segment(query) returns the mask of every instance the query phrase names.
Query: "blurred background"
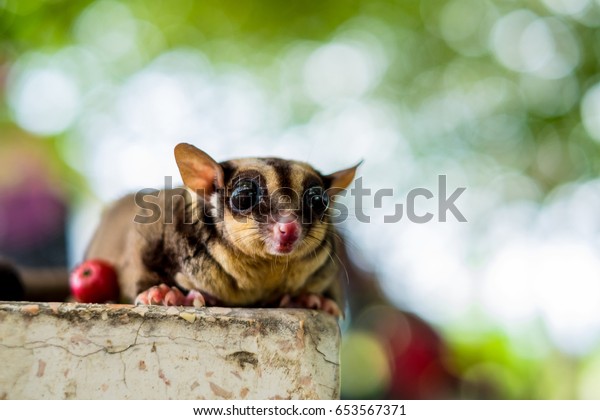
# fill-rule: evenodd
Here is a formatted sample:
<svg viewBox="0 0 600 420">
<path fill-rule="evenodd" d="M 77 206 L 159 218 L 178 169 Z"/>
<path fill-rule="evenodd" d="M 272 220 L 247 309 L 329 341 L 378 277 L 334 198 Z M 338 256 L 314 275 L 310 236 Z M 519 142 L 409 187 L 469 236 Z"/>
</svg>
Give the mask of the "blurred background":
<svg viewBox="0 0 600 420">
<path fill-rule="evenodd" d="M 351 216 L 341 228 L 347 238 L 349 256 L 356 266 L 350 274 L 350 314 L 343 323 L 342 394 L 349 398 L 600 398 L 600 67 L 600 0 L 325 0 L 318 2 L 259 0 L 250 2 L 171 0 L 119 1 L 0 0 L 0 254 L 24 266 L 72 266 L 80 261 L 103 206 L 127 192 L 149 187 L 161 188 L 167 175 L 180 182 L 171 149 L 180 141 L 192 142 L 218 160 L 241 156 L 275 155 L 308 161 L 327 174 L 366 159 L 359 172 L 365 188 L 394 188 L 394 196 L 385 198 L 381 209 L 365 198 L 362 211 L 372 218 L 368 225 Z M 405 217 L 394 225 L 382 222 L 413 188 L 426 187 L 438 196 L 438 175 L 447 175 L 448 195 L 457 187 L 467 188 L 455 203 L 468 222 L 460 223 L 449 212 L 447 222 L 439 222 L 437 200 L 418 199 L 418 214 L 430 211 L 435 218 L 427 224 L 414 224 Z"/>
</svg>

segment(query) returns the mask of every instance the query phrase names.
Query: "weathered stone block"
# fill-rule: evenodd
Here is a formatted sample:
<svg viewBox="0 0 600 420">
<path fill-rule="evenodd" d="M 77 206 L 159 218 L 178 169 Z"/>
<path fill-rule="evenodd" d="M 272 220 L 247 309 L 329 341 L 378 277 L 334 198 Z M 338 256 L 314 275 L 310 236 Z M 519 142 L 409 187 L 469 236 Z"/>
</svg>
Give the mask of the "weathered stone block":
<svg viewBox="0 0 600 420">
<path fill-rule="evenodd" d="M 339 397 L 339 328 L 335 319 L 327 314 L 307 310 L 164 307 L 159 306 L 95 305 L 64 303 L 28 303 L 0 302 L 0 398 L 19 399 L 263 399 L 277 398 L 308 399 L 331 399 Z"/>
</svg>

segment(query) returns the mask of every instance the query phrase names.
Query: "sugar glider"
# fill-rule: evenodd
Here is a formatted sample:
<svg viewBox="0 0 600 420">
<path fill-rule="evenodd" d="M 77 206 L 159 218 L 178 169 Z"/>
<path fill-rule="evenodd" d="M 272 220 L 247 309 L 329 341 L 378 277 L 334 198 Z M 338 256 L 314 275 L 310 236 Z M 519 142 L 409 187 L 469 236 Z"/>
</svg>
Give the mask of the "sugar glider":
<svg viewBox="0 0 600 420">
<path fill-rule="evenodd" d="M 137 304 L 297 307 L 320 309 L 337 316 L 341 316 L 342 296 L 340 281 L 340 262 L 336 255 L 339 237 L 332 222 L 334 196 L 349 186 L 354 178 L 358 165 L 325 176 L 306 163 L 269 157 L 236 159 L 218 163 L 206 153 L 187 143 L 175 146 L 174 155 L 185 186 L 180 188 L 129 195 L 114 203 L 105 213 L 86 253 L 86 259 L 99 258 L 112 263 L 117 271 L 123 298 Z"/>
</svg>

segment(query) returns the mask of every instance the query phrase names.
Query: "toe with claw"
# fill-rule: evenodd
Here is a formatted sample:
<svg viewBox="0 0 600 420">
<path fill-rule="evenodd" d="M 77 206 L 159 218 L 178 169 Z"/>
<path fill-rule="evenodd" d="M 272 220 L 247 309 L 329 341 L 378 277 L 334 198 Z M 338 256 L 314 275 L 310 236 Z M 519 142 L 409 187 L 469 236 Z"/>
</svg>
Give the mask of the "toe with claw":
<svg viewBox="0 0 600 420">
<path fill-rule="evenodd" d="M 279 307 L 286 308 L 300 308 L 321 310 L 335 317 L 339 318 L 343 316 L 343 315 L 336 302 L 321 295 L 309 293 L 305 293 L 295 297 L 291 297 L 290 295 L 284 295 L 280 301 Z"/>
<path fill-rule="evenodd" d="M 152 287 L 139 294 L 135 300 L 135 304 L 150 305 L 179 306 L 187 306 L 202 307 L 206 305 L 206 301 L 204 296 L 200 291 L 192 290 L 186 294 L 176 287 L 170 287 L 165 284 L 160 284 L 160 285 Z"/>
</svg>

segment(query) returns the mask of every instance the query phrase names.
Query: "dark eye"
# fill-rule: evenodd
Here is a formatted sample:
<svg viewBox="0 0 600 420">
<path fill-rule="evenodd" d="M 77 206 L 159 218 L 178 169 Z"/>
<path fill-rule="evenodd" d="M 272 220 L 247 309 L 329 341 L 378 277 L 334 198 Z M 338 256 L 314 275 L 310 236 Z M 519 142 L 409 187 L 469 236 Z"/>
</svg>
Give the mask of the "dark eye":
<svg viewBox="0 0 600 420">
<path fill-rule="evenodd" d="M 257 205 L 260 200 L 260 189 L 257 183 L 252 180 L 240 180 L 235 187 L 230 200 L 232 209 L 243 212 L 251 209 Z"/>
<path fill-rule="evenodd" d="M 305 192 L 304 199 L 305 205 L 310 209 L 318 213 L 323 213 L 327 208 L 329 204 L 329 199 L 328 195 L 324 192 L 322 187 L 316 186 L 310 188 Z"/>
</svg>

